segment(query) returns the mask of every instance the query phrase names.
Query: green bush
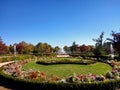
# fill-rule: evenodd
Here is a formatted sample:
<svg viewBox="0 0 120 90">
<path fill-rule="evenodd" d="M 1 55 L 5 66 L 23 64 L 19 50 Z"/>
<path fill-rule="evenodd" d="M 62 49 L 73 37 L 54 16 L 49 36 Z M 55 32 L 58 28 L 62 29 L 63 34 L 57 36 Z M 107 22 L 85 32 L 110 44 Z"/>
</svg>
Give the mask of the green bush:
<svg viewBox="0 0 120 90">
<path fill-rule="evenodd" d="M 79 64 L 86 65 L 93 64 L 97 61 L 91 60 L 74 60 L 63 58 L 65 59 L 62 59 L 58 60 L 60 59 L 56 60 L 40 60 L 35 63 L 39 64 L 47 65 L 60 64 Z"/>
<path fill-rule="evenodd" d="M 32 54 L 38 57 L 55 57 L 57 55 L 54 53 L 43 53 L 39 54 L 37 53 Z"/>
<path fill-rule="evenodd" d="M 2 58 L 2 62 L 7 62 L 8 61 L 7 58 Z"/>
<path fill-rule="evenodd" d="M 31 55 L 18 55 L 16 56 L 7 56 L 9 57 L 5 56 L 7 57 L 2 57 L 0 58 L 0 62 L 4 62 L 13 61 L 20 60 L 31 59 L 35 59 L 35 56 Z"/>
</svg>

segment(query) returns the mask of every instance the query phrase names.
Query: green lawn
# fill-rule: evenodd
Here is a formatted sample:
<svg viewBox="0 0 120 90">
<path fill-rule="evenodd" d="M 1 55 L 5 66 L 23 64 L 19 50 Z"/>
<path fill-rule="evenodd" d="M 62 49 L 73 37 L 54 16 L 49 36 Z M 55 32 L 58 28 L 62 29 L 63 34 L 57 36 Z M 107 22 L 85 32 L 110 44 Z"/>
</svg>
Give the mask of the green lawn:
<svg viewBox="0 0 120 90">
<path fill-rule="evenodd" d="M 107 64 L 98 62 L 94 64 L 90 65 L 85 65 L 71 64 L 63 64 L 57 65 L 59 64 L 55 65 L 45 65 L 35 64 L 37 63 L 33 61 L 31 62 L 30 62 L 24 65 L 23 67 L 25 70 L 29 70 L 30 69 L 39 71 L 44 72 L 48 75 L 55 74 L 53 75 L 64 76 L 68 76 L 75 72 L 75 73 L 80 74 L 89 74 L 87 73 L 100 74 L 98 75 L 102 74 L 104 75 L 107 71 L 111 71 L 112 67 Z"/>
</svg>

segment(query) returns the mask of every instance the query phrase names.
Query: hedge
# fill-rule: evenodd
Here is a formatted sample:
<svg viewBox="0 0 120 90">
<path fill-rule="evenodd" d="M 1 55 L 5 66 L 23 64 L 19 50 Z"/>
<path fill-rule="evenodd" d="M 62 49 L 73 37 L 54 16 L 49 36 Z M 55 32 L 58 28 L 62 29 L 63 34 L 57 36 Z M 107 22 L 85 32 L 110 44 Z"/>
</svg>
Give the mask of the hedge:
<svg viewBox="0 0 120 90">
<path fill-rule="evenodd" d="M 4 84 L 9 86 L 10 88 L 14 88 L 14 90 L 18 89 L 19 88 L 21 90 L 116 90 L 116 88 L 120 87 L 120 79 L 118 80 L 113 80 L 101 82 L 84 83 L 56 83 L 52 82 L 52 83 L 49 82 L 47 83 L 35 81 L 27 80 L 20 79 L 12 77 L 13 76 L 5 75 L 5 74 L 1 72 L 2 68 L 0 71 L 0 79 L 1 83 L 5 83 Z"/>
<path fill-rule="evenodd" d="M 96 63 L 96 61 L 92 60 L 85 60 L 87 61 L 83 60 L 76 60 L 78 61 L 74 60 L 76 61 L 66 60 L 48 60 L 50 61 L 44 60 L 40 60 L 36 62 L 38 64 L 47 65 L 60 64 L 78 64 L 87 65 Z"/>
</svg>

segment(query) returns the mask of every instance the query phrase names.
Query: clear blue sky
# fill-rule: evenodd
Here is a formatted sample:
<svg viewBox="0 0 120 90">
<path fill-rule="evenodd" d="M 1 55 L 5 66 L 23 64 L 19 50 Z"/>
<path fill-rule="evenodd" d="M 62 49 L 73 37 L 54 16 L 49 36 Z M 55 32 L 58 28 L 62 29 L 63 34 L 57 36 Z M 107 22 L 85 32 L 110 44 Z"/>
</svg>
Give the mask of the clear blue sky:
<svg viewBox="0 0 120 90">
<path fill-rule="evenodd" d="M 22 41 L 26 41 L 27 43 L 31 43 L 35 45 L 39 42 L 46 42 L 52 45 L 53 46 L 61 46 L 68 45 L 68 46 L 72 45 L 72 41 L 76 41 L 76 43 L 80 45 L 84 44 L 89 45 L 93 45 L 96 43 L 91 39 L 96 38 L 98 38 L 101 32 L 104 31 L 105 33 L 105 38 L 111 37 L 110 34 L 112 30 L 116 31 L 120 31 L 120 0 L 0 0 L 0 36 L 1 36 L 3 40 L 7 45 L 17 43 Z"/>
</svg>

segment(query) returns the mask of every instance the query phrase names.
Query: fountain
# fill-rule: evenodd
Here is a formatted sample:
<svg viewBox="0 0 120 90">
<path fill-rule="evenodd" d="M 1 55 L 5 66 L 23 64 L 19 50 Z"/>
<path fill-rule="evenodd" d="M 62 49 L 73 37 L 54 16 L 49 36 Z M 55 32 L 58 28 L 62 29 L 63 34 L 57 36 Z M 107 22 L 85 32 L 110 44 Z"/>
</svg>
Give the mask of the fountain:
<svg viewBox="0 0 120 90">
<path fill-rule="evenodd" d="M 110 43 L 110 54 L 111 58 L 114 58 L 114 51 L 112 43 Z"/>
<path fill-rule="evenodd" d="M 16 44 L 14 44 L 14 56 L 16 56 Z"/>
<path fill-rule="evenodd" d="M 57 55 L 58 53 L 57 57 L 69 57 L 69 55 L 65 52 L 63 48 L 60 48 L 60 50 L 58 50 Z"/>
<path fill-rule="evenodd" d="M 58 53 L 59 55 L 64 54 L 66 54 L 63 48 L 60 48 L 58 51 Z"/>
</svg>

